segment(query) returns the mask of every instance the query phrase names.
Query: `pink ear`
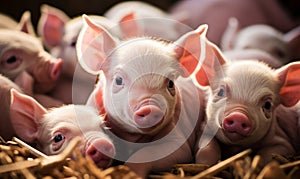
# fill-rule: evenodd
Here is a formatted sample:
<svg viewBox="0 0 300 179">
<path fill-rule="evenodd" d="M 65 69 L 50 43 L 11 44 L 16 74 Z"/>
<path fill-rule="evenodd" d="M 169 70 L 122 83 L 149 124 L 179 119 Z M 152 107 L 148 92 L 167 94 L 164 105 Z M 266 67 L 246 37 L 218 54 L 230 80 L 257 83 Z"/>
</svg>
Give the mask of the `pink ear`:
<svg viewBox="0 0 300 179">
<path fill-rule="evenodd" d="M 239 27 L 239 23 L 237 19 L 233 17 L 229 19 L 227 27 L 223 34 L 221 41 L 221 42 L 220 46 L 223 51 L 233 50 L 235 41 L 238 31 L 240 30 Z"/>
<path fill-rule="evenodd" d="M 32 142 L 38 138 L 38 134 L 39 120 L 41 120 L 43 116 L 43 115 L 47 113 L 46 109 L 39 104 L 39 103 L 29 96 L 20 93 L 13 89 L 11 89 L 11 97 L 10 116 L 11 122 L 14 129 L 17 135 L 18 136 L 27 142 Z"/>
<path fill-rule="evenodd" d="M 184 35 L 178 40 L 175 43 L 177 46 L 175 50 L 182 66 L 184 66 L 186 70 L 195 81 L 199 84 L 204 86 L 209 85 L 209 79 L 213 77 L 217 68 L 224 64 L 226 61 L 217 46 L 207 40 L 206 35 L 207 30 L 208 26 L 206 25 L 201 25 L 195 30 L 188 33 Z"/>
<path fill-rule="evenodd" d="M 63 36 L 63 32 L 64 28 L 66 22 L 70 20 L 70 18 L 62 11 L 58 9 L 44 4 L 44 5 L 41 6 L 41 16 L 38 23 L 38 32 L 41 37 L 42 37 L 43 41 L 48 49 L 52 48 L 60 43 Z"/>
<path fill-rule="evenodd" d="M 131 13 L 127 14 L 120 20 L 119 25 L 123 34 L 124 38 L 128 38 L 135 37 L 141 35 L 140 29 L 139 25 L 138 25 L 136 20 L 135 15 L 132 11 Z"/>
<path fill-rule="evenodd" d="M 31 15 L 30 11 L 25 11 L 22 16 L 20 21 L 17 27 L 17 30 L 19 30 L 23 32 L 27 33 L 33 36 L 36 36 L 31 20 Z"/>
<path fill-rule="evenodd" d="M 278 78 L 281 84 L 280 94 L 281 100 L 281 104 L 283 104 L 285 106 L 290 107 L 294 105 L 299 101 L 300 97 L 300 77 L 299 79 L 300 73 L 300 62 L 293 62 L 295 63 L 291 63 L 277 70 L 276 71 L 278 75 Z"/>
<path fill-rule="evenodd" d="M 110 34 L 110 33 L 106 31 L 106 29 L 101 26 L 94 23 L 88 16 L 84 15 L 83 16 L 84 22 L 85 22 L 84 26 L 79 34 L 76 46 L 77 55 L 80 65 L 88 72 L 95 75 L 99 73 L 99 72 L 102 68 L 102 66 L 112 49 L 116 46 L 117 42 Z"/>
</svg>

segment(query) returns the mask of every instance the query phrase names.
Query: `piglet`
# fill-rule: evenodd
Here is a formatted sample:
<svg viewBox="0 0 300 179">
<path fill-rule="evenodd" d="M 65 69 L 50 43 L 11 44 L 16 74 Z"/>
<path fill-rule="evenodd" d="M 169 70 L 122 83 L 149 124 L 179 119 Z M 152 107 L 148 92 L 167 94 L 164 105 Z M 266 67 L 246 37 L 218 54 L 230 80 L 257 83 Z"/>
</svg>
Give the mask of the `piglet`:
<svg viewBox="0 0 300 179">
<path fill-rule="evenodd" d="M 210 29 L 207 35 L 210 40 L 215 44 L 220 45 L 222 35 L 225 30 L 227 26 L 228 19 L 232 17 L 236 17 L 240 23 L 241 21 L 241 28 L 246 27 L 250 25 L 257 24 L 265 24 L 270 25 L 283 32 L 286 32 L 299 25 L 299 16 L 298 19 L 291 16 L 282 4 L 287 4 L 290 2 L 274 0 L 267 0 L 263 1 L 257 0 L 242 0 L 244 1 L 236 0 L 212 0 L 180 0 L 170 8 L 171 15 L 177 16 L 181 14 L 186 15 L 185 22 L 189 27 L 195 28 L 201 24 L 209 24 Z M 294 4 L 299 5 L 299 2 Z"/>
<path fill-rule="evenodd" d="M 10 113 L 11 123 L 18 137 L 29 143 L 37 143 L 36 147 L 46 154 L 51 155 L 62 152 L 64 149 L 73 138 L 77 136 L 81 137 L 83 142 L 78 146 L 83 155 L 91 157 L 97 166 L 103 168 L 109 166 L 115 153 L 115 149 L 111 139 L 107 136 L 101 126 L 103 125 L 103 116 L 99 116 L 96 110 L 90 107 L 82 105 L 67 105 L 47 110 L 31 97 L 20 93 L 15 90 L 11 90 L 12 99 L 11 100 Z"/>
<path fill-rule="evenodd" d="M 300 36 L 300 26 L 286 33 L 283 33 L 275 28 L 271 26 L 264 24 L 259 24 L 251 25 L 247 27 L 240 29 L 238 20 L 235 18 L 231 18 L 228 23 L 227 29 L 225 31 L 222 38 L 221 45 L 222 50 L 226 52 L 234 52 L 242 54 L 248 51 L 253 50 L 260 50 L 269 54 L 275 59 L 277 59 L 283 65 L 295 59 L 300 57 L 297 54 L 299 50 Z"/>
<path fill-rule="evenodd" d="M 40 35 L 45 46 L 50 52 L 51 55 L 58 58 L 62 58 L 64 62 L 62 69 L 62 74 L 57 86 L 53 92 L 52 91 L 52 96 L 56 97 L 61 99 L 67 103 L 72 103 L 81 104 L 85 103 L 94 86 L 96 80 L 96 76 L 85 72 L 77 62 L 77 58 L 75 50 L 75 47 L 79 33 L 83 25 L 82 17 L 77 17 L 71 18 L 61 10 L 57 8 L 44 4 L 41 7 L 41 16 L 38 22 L 38 34 Z M 121 39 L 122 35 L 118 28 L 117 24 L 111 21 L 106 18 L 101 16 L 94 15 L 90 17 L 92 17 L 95 21 L 111 31 L 113 35 Z"/>
<path fill-rule="evenodd" d="M 11 89 L 15 89 L 17 91 L 22 92 L 22 90 L 13 82 L 6 77 L 0 74 L 0 96 L 1 100 L 0 111 L 1 115 L 0 120 L 0 135 L 3 139 L 8 140 L 12 138 L 15 134 L 10 121 L 9 108 L 10 110 L 10 101 L 11 97 L 10 92 Z"/>
<path fill-rule="evenodd" d="M 200 79 L 200 83 L 204 86 L 210 86 L 211 92 L 207 100 L 206 113 L 206 120 L 208 128 L 202 132 L 199 136 L 216 137 L 208 141 L 206 147 L 200 140 L 198 147 L 203 146 L 198 151 L 196 155 L 196 163 L 202 163 L 213 164 L 222 158 L 228 157 L 247 148 L 251 148 L 256 154 L 261 155 L 263 163 L 271 161 L 273 152 L 282 155 L 293 155 L 300 149 L 299 142 L 299 131 L 298 116 L 294 114 L 295 106 L 300 98 L 300 80 L 298 77 L 300 73 L 300 62 L 291 63 L 275 70 L 271 68 L 265 63 L 251 60 L 227 62 L 221 55 L 217 58 L 220 62 L 221 66 L 203 64 L 202 68 L 206 69 L 208 80 L 204 78 Z"/>
<path fill-rule="evenodd" d="M 62 64 L 62 60 L 54 58 L 44 50 L 42 45 L 38 39 L 26 33 L 20 31 L 1 29 L 0 32 L 0 73 L 5 76 L 12 80 L 14 80 L 21 72 L 26 71 L 33 77 L 34 81 L 34 91 L 37 93 L 45 93 L 51 91 L 54 87 L 56 82 L 59 77 Z"/>
<path fill-rule="evenodd" d="M 109 128 L 117 149 L 116 159 L 121 160 L 143 178 L 151 171 L 168 171 L 174 164 L 192 162 L 192 148 L 195 141 L 195 131 L 200 127 L 196 127 L 203 117 L 204 103 L 204 93 L 196 87 L 197 81 L 195 77 L 199 68 L 197 65 L 200 54 L 200 39 L 207 31 L 207 25 L 201 26 L 197 29 L 185 34 L 173 43 L 168 42 L 149 37 L 136 37 L 120 42 L 113 38 L 110 33 L 87 17 L 83 16 L 85 24 L 78 38 L 77 51 L 79 62 L 85 69 L 91 73 L 99 75 L 97 86 L 89 99 L 88 104 L 97 108 L 100 113 L 107 114 L 105 125 Z"/>
<path fill-rule="evenodd" d="M 125 35 L 125 37 L 145 36 L 151 36 L 164 39 L 173 41 L 178 39 L 182 35 L 187 32 L 193 30 L 190 27 L 180 22 L 186 17 L 182 16 L 180 19 L 178 15 L 174 17 L 155 6 L 145 2 L 137 1 L 127 1 L 118 3 L 109 9 L 104 13 L 104 16 L 113 21 L 119 24 L 121 29 Z"/>
</svg>

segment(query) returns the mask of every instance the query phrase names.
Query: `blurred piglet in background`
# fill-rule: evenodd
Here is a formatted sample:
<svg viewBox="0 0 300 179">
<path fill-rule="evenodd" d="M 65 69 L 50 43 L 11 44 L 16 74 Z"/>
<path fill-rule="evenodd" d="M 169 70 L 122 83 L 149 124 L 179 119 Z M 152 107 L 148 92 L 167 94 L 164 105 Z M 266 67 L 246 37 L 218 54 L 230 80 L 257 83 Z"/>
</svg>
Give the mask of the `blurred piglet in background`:
<svg viewBox="0 0 300 179">
<path fill-rule="evenodd" d="M 97 166 L 103 168 L 109 166 L 115 154 L 115 148 L 110 138 L 105 133 L 104 129 L 102 128 L 104 116 L 99 116 L 96 110 L 90 107 L 81 105 L 67 105 L 47 110 L 31 97 L 20 93 L 15 90 L 11 90 L 11 100 L 10 113 L 12 126 L 18 137 L 19 137 L 26 142 L 38 144 L 36 147 L 46 154 L 51 155 L 62 152 L 64 149 L 74 137 L 78 136 L 82 138 L 82 144 L 78 146 L 83 155 L 91 157 Z"/>
<path fill-rule="evenodd" d="M 201 24 L 207 24 L 210 28 L 207 35 L 208 39 L 219 46 L 220 44 L 223 33 L 226 29 L 228 20 L 232 17 L 235 17 L 239 21 L 242 28 L 255 24 L 264 24 L 269 25 L 285 33 L 289 31 L 299 25 L 300 25 L 300 17 L 293 17 L 291 10 L 284 6 L 286 4 L 294 4 L 299 7 L 299 4 L 297 0 L 284 1 L 272 0 L 263 0 L 265 1 L 257 0 L 225 0 L 180 0 L 174 5 L 170 8 L 170 14 L 175 16 L 179 16 L 184 15 L 185 17 L 184 23 L 192 28 L 196 28 Z M 294 9 L 299 12 L 298 7 Z M 292 6 L 293 9 L 295 6 Z"/>
<path fill-rule="evenodd" d="M 195 139 L 194 129 L 199 130 L 198 121 L 202 120 L 204 111 L 203 93 L 196 87 L 192 77 L 196 75 L 198 60 L 200 53 L 200 39 L 208 28 L 204 25 L 193 31 L 187 33 L 173 43 L 149 37 L 139 37 L 120 42 L 115 39 L 102 27 L 93 22 L 89 17 L 83 16 L 86 23 L 79 36 L 77 46 L 77 53 L 80 64 L 91 73 L 100 75 L 97 86 L 89 99 L 88 104 L 97 108 L 100 113 L 106 113 L 105 125 L 110 128 L 116 146 L 120 145 L 117 157 L 143 178 L 151 171 L 168 171 L 175 163 L 186 163 L 192 161 L 192 149 Z M 182 59 L 181 57 L 189 55 L 195 57 Z"/>
<path fill-rule="evenodd" d="M 238 20 L 235 18 L 231 18 L 228 23 L 228 26 L 223 35 L 221 43 L 221 48 L 224 53 L 231 59 L 233 58 L 238 59 L 246 59 L 255 58 L 255 56 L 246 56 L 252 52 L 257 51 L 257 53 L 264 53 L 269 54 L 275 61 L 262 60 L 274 67 L 278 67 L 295 60 L 300 57 L 300 53 L 298 52 L 300 49 L 300 26 L 286 33 L 283 33 L 276 29 L 271 26 L 263 24 L 257 24 L 248 26 L 242 29 L 240 29 Z M 278 66 L 275 65 L 278 64 Z"/>
<path fill-rule="evenodd" d="M 115 5 L 109 9 L 104 13 L 104 16 L 113 21 L 121 25 L 120 27 L 125 35 L 124 37 L 149 36 L 164 39 L 162 40 L 174 41 L 178 39 L 183 34 L 192 30 L 190 27 L 180 22 L 185 18 L 174 17 L 155 6 L 152 5 L 145 2 L 137 1 L 127 1 L 125 2 L 121 2 Z"/>
<path fill-rule="evenodd" d="M 299 120 L 299 115 L 295 113 L 298 100 L 300 99 L 300 62 L 293 62 L 275 70 L 271 68 L 266 64 L 262 62 L 248 60 L 228 62 L 223 58 L 217 58 L 222 66 L 217 66 L 213 65 L 207 66 L 208 63 L 204 63 L 203 68 L 208 71 L 207 75 L 209 80 L 205 80 L 201 79 L 201 85 L 210 87 L 211 91 L 208 99 L 206 111 L 208 130 L 204 131 L 200 136 L 205 135 L 209 137 L 216 135 L 214 139 L 204 148 L 198 151 L 196 158 L 196 163 L 202 163 L 213 164 L 220 160 L 228 157 L 248 148 L 251 148 L 257 154 L 261 156 L 265 164 L 271 160 L 273 153 L 285 156 L 294 155 L 300 148 L 299 141 L 300 133 Z"/>
<path fill-rule="evenodd" d="M 38 38 L 33 34 L 27 34 L 32 32 L 31 25 L 30 16 L 29 12 L 25 12 L 18 26 L 17 26 L 19 30 L 13 29 L 0 29 L 0 73 L 4 76 L 15 82 L 25 93 L 30 95 L 39 94 L 43 94 L 50 93 L 54 89 L 61 72 L 62 60 L 54 58 L 48 53 L 44 50 L 42 45 Z M 50 108 L 52 104 L 45 101 L 45 105 L 49 105 Z M 58 103 L 52 105 L 54 106 L 62 104 L 59 100 Z M 39 101 L 42 103 L 44 101 Z"/>
<path fill-rule="evenodd" d="M 45 46 L 50 52 L 54 56 L 58 58 L 62 58 L 64 62 L 63 65 L 62 75 L 56 88 L 52 95 L 57 98 L 62 99 L 65 103 L 83 104 L 85 103 L 89 95 L 93 89 L 96 80 L 96 76 L 88 73 L 82 69 L 82 68 L 78 63 L 75 47 L 77 42 L 78 35 L 83 25 L 82 17 L 76 17 L 72 18 L 59 9 L 45 4 L 41 6 L 41 16 L 38 23 L 38 34 L 40 35 Z M 102 16 L 94 15 L 89 16 L 98 24 L 99 24 L 105 28 L 112 33 L 114 37 L 118 38 L 122 38 L 124 34 L 119 30 L 118 24 Z"/>
</svg>

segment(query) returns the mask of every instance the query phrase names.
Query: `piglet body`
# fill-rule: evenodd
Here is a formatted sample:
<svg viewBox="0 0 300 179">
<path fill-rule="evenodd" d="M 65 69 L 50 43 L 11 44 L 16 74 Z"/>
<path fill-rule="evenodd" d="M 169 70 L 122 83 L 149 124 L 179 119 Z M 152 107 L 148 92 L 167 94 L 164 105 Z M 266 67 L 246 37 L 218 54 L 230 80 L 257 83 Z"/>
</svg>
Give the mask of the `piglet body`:
<svg viewBox="0 0 300 179">
<path fill-rule="evenodd" d="M 275 28 L 271 26 L 264 24 L 259 24 L 251 25 L 247 27 L 240 29 L 240 24 L 234 17 L 229 20 L 228 26 L 222 37 L 221 46 L 222 50 L 228 53 L 234 54 L 232 53 L 240 54 L 241 58 L 239 59 L 246 59 L 241 54 L 246 53 L 251 50 L 261 51 L 269 54 L 272 58 L 277 59 L 277 61 L 283 65 L 300 57 L 298 53 L 299 49 L 298 45 L 300 41 L 300 27 L 295 28 L 286 33 L 283 33 Z M 273 63 L 267 60 L 262 60 L 275 67 L 276 60 Z M 257 54 L 258 59 L 264 59 Z M 255 56 L 252 57 L 255 58 Z"/>
<path fill-rule="evenodd" d="M 209 25 L 210 29 L 208 33 L 208 37 L 210 40 L 218 45 L 220 45 L 221 40 L 223 33 L 226 29 L 228 20 L 232 17 L 236 17 L 240 23 L 241 21 L 241 28 L 246 27 L 250 25 L 257 24 L 265 24 L 270 25 L 283 32 L 286 32 L 299 25 L 299 18 L 294 20 L 281 4 L 281 2 L 274 0 L 258 1 L 260 0 L 247 0 L 243 1 L 235 0 L 229 0 L 225 1 L 221 0 L 182 0 L 175 4 L 171 9 L 171 14 L 174 15 L 180 14 L 184 14 L 186 17 L 185 23 L 191 27 L 196 28 L 200 24 L 205 23 Z M 282 4 L 288 4 L 287 2 Z"/>
<path fill-rule="evenodd" d="M 46 154 L 51 155 L 62 152 L 63 150 L 74 137 L 78 136 L 82 138 L 82 142 L 80 146 L 78 146 L 83 155 L 91 157 L 97 166 L 103 168 L 108 166 L 111 162 L 111 160 L 115 153 L 115 148 L 110 138 L 105 133 L 101 126 L 103 122 L 103 116 L 99 116 L 96 110 L 90 107 L 81 105 L 67 105 L 47 110 L 32 98 L 12 90 L 11 92 L 12 98 L 10 109 L 10 116 L 12 125 L 18 137 L 29 143 L 37 143 L 37 148 Z"/>
<path fill-rule="evenodd" d="M 10 107 L 10 97 L 11 99 L 10 90 L 13 89 L 14 89 L 20 92 L 22 92 L 22 91 L 17 85 L 7 78 L 1 75 L 0 76 L 0 96 L 2 100 L 2 102 L 0 108 L 1 115 L 0 120 L 0 135 L 3 139 L 8 140 L 12 138 L 15 134 L 10 121 L 9 111 Z"/>
<path fill-rule="evenodd" d="M 198 49 L 200 43 L 200 39 L 206 32 L 207 26 L 202 26 L 197 29 L 186 34 L 173 43 L 153 39 L 150 37 L 139 37 L 120 42 L 114 40 L 106 30 L 92 22 L 88 17 L 84 16 L 86 24 L 79 36 L 78 41 L 77 50 L 79 62 L 86 70 L 99 75 L 97 86 L 89 98 L 88 104 L 98 108 L 99 112 L 107 114 L 105 124 L 109 128 L 117 149 L 117 157 L 143 178 L 151 171 L 164 171 L 170 169 L 175 163 L 184 163 L 192 161 L 192 156 L 193 144 L 195 140 L 195 134 L 194 130 L 199 130 L 198 123 L 202 120 L 204 107 L 204 93 L 198 88 L 196 88 L 193 78 L 189 78 L 197 65 L 198 61 L 188 55 L 191 53 L 199 57 Z M 106 39 L 103 48 L 98 48 L 104 38 Z M 192 67 L 186 66 L 192 64 Z"/>
<path fill-rule="evenodd" d="M 215 73 L 209 77 L 214 83 L 209 84 L 212 92 L 208 99 L 206 111 L 207 119 L 207 125 L 210 126 L 211 131 L 206 134 L 216 134 L 215 138 L 209 144 L 206 148 L 216 147 L 212 150 L 217 158 L 213 158 L 215 161 L 210 160 L 205 157 L 206 151 L 199 150 L 196 158 L 196 162 L 201 163 L 206 162 L 210 164 L 217 162 L 221 157 L 226 158 L 248 148 L 252 148 L 256 154 L 261 155 L 264 163 L 271 161 L 273 152 L 282 155 L 293 155 L 299 150 L 299 146 L 297 138 L 299 135 L 298 115 L 295 111 L 299 97 L 298 91 L 300 82 L 297 78 L 299 74 L 300 66 L 299 62 L 291 63 L 276 70 L 274 70 L 264 63 L 244 60 L 246 61 L 237 61 L 224 63 L 221 67 L 216 68 L 212 68 Z M 215 145 L 219 142 L 220 146 Z"/>
</svg>

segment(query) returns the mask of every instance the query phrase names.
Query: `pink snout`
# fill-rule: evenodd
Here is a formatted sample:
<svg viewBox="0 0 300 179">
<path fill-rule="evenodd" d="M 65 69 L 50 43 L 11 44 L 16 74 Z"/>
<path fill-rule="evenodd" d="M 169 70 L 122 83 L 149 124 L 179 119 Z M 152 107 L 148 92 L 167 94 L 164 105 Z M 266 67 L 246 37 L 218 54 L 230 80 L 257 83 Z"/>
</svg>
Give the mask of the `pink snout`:
<svg viewBox="0 0 300 179">
<path fill-rule="evenodd" d="M 235 133 L 239 134 L 243 136 L 247 136 L 250 132 L 252 128 L 251 123 L 251 122 L 246 115 L 240 112 L 233 112 L 225 117 L 222 126 L 225 131 L 231 133 Z"/>
<path fill-rule="evenodd" d="M 134 120 L 136 124 L 137 124 L 139 128 L 148 128 L 152 127 L 156 125 L 163 120 L 164 116 L 164 112 L 158 107 L 154 105 L 147 105 L 139 108 L 134 114 Z"/>
<path fill-rule="evenodd" d="M 55 81 L 56 80 L 59 78 L 61 72 L 63 61 L 60 59 L 56 60 L 58 61 L 53 62 L 53 63 L 50 68 L 50 78 Z"/>
<path fill-rule="evenodd" d="M 88 147 L 86 151 L 86 155 L 90 156 L 91 158 L 97 166 L 101 168 L 105 168 L 108 167 L 112 160 L 115 154 L 115 149 L 112 143 L 104 139 L 102 139 L 94 142 L 89 146 Z"/>
</svg>

